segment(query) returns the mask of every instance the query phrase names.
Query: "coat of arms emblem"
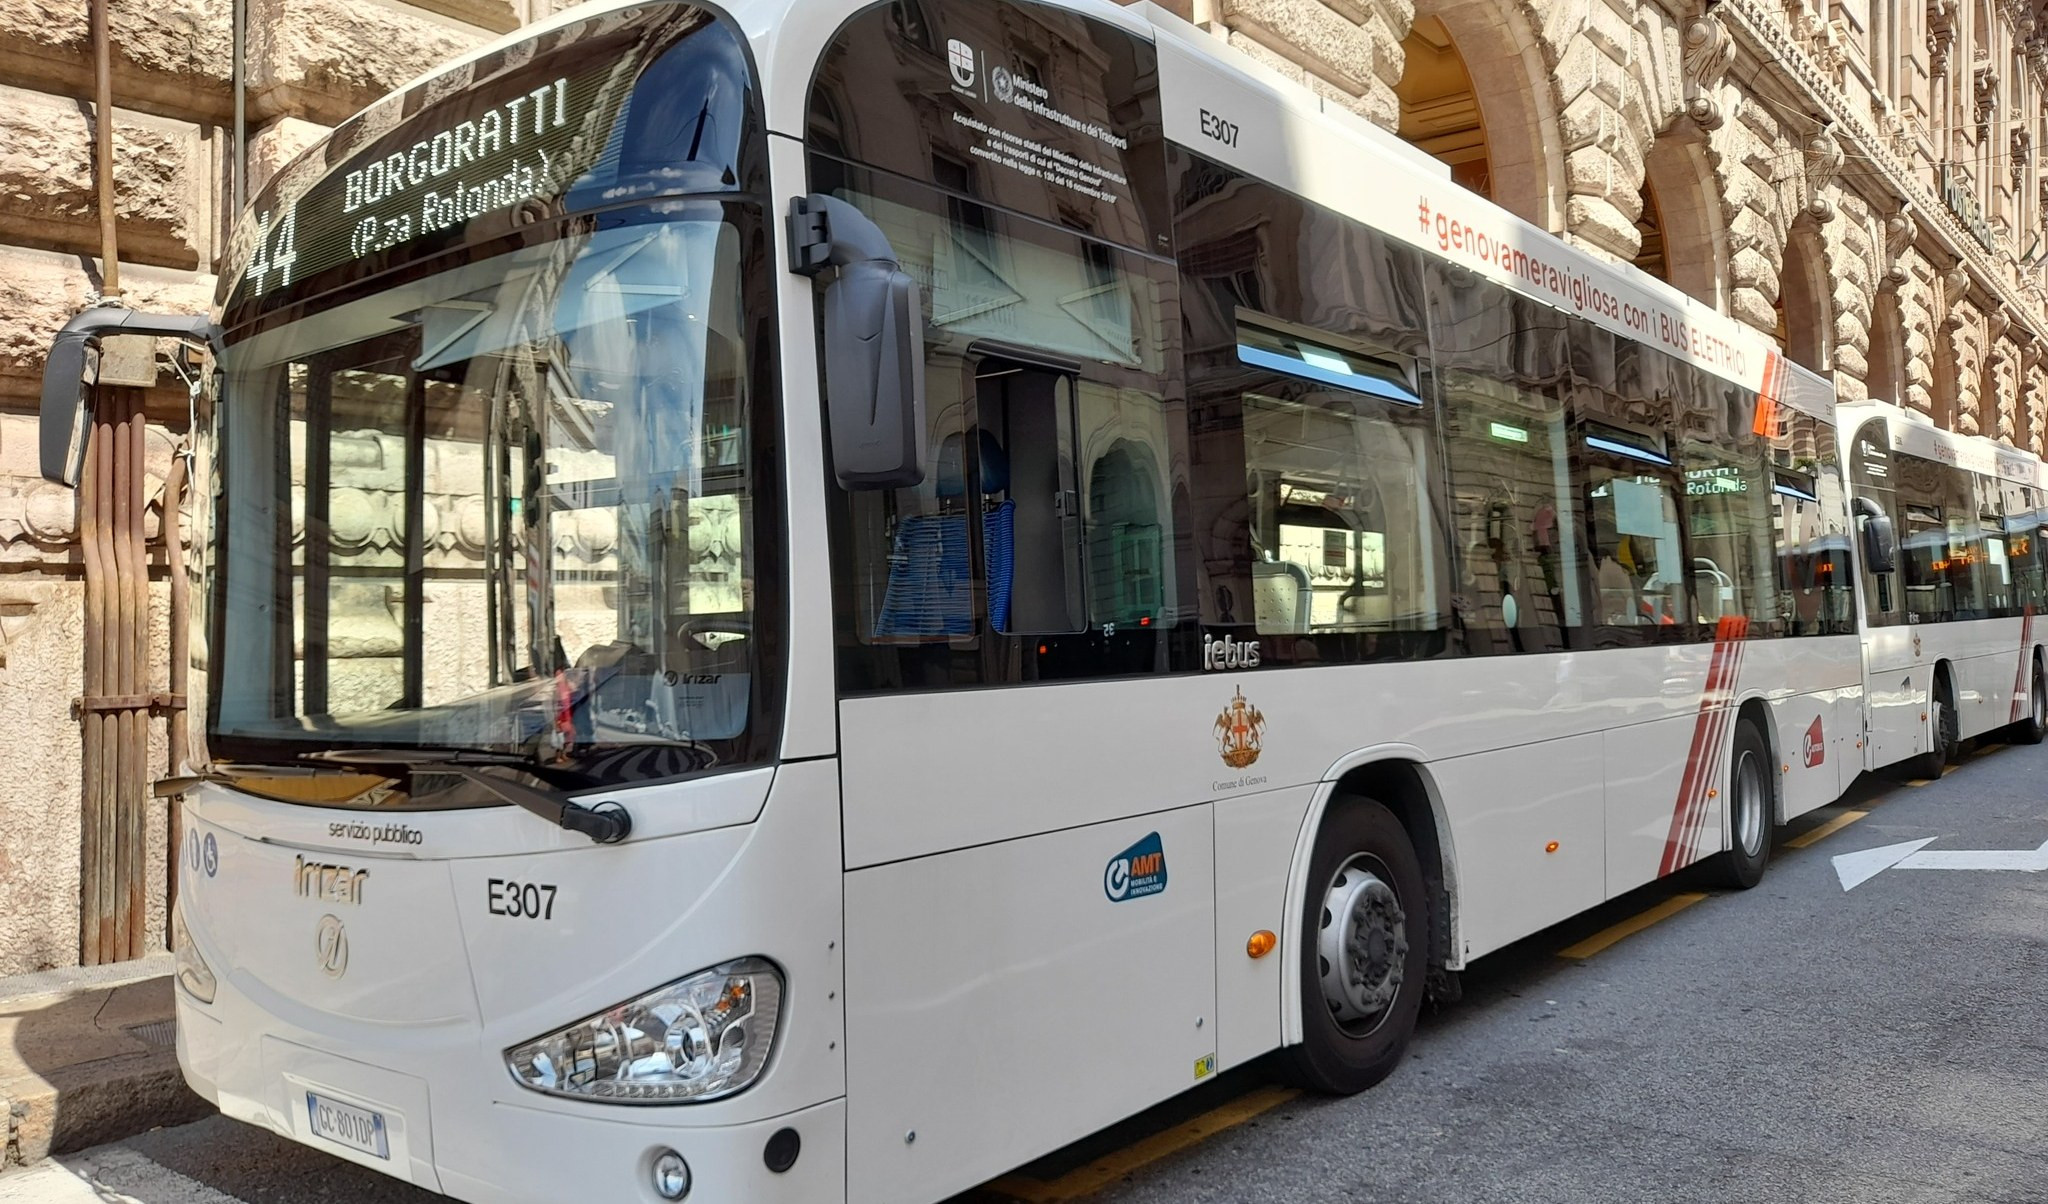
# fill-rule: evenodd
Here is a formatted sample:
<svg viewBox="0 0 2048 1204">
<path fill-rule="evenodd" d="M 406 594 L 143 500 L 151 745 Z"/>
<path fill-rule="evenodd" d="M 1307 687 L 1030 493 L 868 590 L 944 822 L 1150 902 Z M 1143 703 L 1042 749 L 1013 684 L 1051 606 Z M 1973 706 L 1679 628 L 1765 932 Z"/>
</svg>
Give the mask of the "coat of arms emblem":
<svg viewBox="0 0 2048 1204">
<path fill-rule="evenodd" d="M 1237 690 L 1232 701 L 1216 718 L 1214 731 L 1221 759 L 1232 768 L 1241 769 L 1252 765 L 1260 755 L 1266 722 L 1263 714 L 1243 697 L 1241 690 Z"/>
</svg>

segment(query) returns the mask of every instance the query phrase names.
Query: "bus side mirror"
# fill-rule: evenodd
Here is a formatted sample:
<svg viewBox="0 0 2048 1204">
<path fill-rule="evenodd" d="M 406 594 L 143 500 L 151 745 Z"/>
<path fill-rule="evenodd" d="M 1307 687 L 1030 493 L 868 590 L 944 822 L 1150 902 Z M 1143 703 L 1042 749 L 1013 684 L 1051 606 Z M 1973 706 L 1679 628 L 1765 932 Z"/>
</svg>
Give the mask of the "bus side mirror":
<svg viewBox="0 0 2048 1204">
<path fill-rule="evenodd" d="M 1854 502 L 1855 515 L 1860 519 L 1865 564 L 1873 574 L 1889 574 L 1896 571 L 1897 545 L 1895 532 L 1890 517 L 1870 499 L 1858 497 Z"/>
<path fill-rule="evenodd" d="M 105 304 L 74 315 L 54 339 L 47 359 L 42 383 L 39 441 L 41 473 L 46 479 L 75 488 L 80 480 L 91 419 L 92 389 L 97 380 L 100 339 L 117 334 L 183 338 L 216 343 L 218 330 L 206 316 L 151 314 Z"/>
<path fill-rule="evenodd" d="M 841 487 L 852 491 L 914 486 L 923 480 L 927 433 L 925 410 L 922 305 L 917 283 L 906 273 L 879 227 L 858 210 L 838 199 L 817 194 L 793 200 L 789 218 L 793 272 L 811 277 L 837 266 L 824 298 L 824 349 L 826 406 L 835 475 Z"/>
</svg>

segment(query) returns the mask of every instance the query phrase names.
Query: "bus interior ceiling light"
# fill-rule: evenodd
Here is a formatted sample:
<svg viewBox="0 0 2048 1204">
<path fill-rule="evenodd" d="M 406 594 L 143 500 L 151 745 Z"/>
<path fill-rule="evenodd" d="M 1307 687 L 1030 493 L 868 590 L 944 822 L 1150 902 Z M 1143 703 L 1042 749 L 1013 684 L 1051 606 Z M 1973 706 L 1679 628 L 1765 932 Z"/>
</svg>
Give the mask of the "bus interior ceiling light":
<svg viewBox="0 0 2048 1204">
<path fill-rule="evenodd" d="M 1616 439 L 1589 434 L 1585 438 L 1586 445 L 1590 448 L 1640 460 L 1662 466 L 1671 466 L 1673 462 L 1667 457 L 1652 450 Z"/>
<path fill-rule="evenodd" d="M 508 1068 L 518 1084 L 548 1094 L 608 1102 L 656 1104 L 695 1102 L 727 1096 L 748 1087 L 765 1066 L 777 1028 L 783 984 L 779 970 L 763 958 L 747 957 L 699 971 L 505 1052 Z"/>
</svg>

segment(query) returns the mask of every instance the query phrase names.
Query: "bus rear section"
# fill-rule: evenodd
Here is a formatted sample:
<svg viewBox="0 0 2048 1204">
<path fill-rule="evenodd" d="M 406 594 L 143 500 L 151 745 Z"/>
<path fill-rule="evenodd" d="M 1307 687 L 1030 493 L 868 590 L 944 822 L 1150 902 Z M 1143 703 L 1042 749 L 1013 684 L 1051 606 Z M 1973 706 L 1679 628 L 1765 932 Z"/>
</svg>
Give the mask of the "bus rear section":
<svg viewBox="0 0 2048 1204">
<path fill-rule="evenodd" d="M 1869 767 L 1899 766 L 1920 777 L 1936 777 L 1957 758 L 1964 741 L 2001 733 L 2035 743 L 2048 731 L 2048 690 L 2044 690 L 2044 630 L 2036 618 L 2048 599 L 2041 535 L 2045 519 L 2043 464 L 2029 453 L 1939 429 L 1924 417 L 1878 401 L 1843 405 L 1841 428 L 1844 461 L 1866 550 L 1858 569 L 1868 678 Z"/>
</svg>

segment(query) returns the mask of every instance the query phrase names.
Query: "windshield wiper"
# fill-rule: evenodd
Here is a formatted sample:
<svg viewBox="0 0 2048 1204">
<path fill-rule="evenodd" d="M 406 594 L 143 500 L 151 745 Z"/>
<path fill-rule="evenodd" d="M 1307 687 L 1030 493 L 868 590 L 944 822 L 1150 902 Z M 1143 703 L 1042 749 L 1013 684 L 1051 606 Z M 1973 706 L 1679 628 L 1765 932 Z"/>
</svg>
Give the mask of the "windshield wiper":
<svg viewBox="0 0 2048 1204">
<path fill-rule="evenodd" d="M 408 749 L 355 750 L 351 749 L 304 753 L 304 759 L 348 765 L 423 767 L 457 776 L 564 829 L 581 833 L 597 844 L 622 842 L 631 832 L 630 814 L 617 802 L 609 801 L 587 808 L 556 790 L 534 786 L 488 771 L 495 768 L 531 768 L 529 758 L 489 753 Z"/>
</svg>

